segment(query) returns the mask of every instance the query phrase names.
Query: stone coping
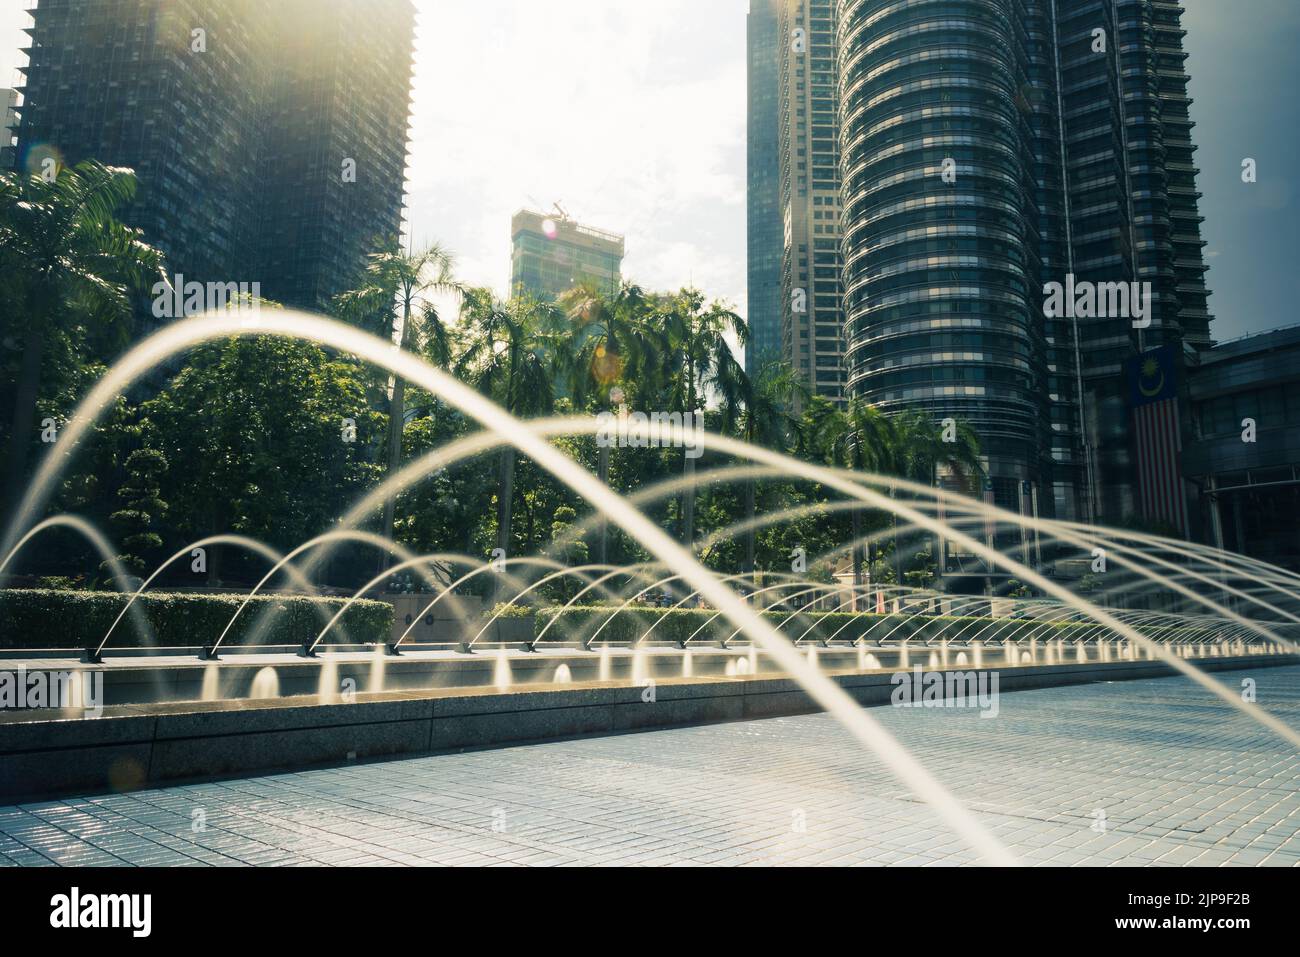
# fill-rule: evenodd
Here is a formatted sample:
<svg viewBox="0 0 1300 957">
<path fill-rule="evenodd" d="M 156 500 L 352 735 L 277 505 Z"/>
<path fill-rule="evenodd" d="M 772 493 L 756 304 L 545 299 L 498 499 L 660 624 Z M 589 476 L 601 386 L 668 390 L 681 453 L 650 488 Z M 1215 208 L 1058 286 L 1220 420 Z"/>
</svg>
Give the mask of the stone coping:
<svg viewBox="0 0 1300 957">
<path fill-rule="evenodd" d="M 819 710 L 795 680 L 779 675 L 737 677 L 661 678 L 640 687 L 626 680 L 575 685 L 533 684 L 505 692 L 483 687 L 359 693 L 352 702 L 320 704 L 313 696 L 252 701 L 113 706 L 98 719 L 50 718 L 36 712 L 0 716 L 0 798 L 11 801 L 64 794 L 130 790 L 188 780 L 511 744 L 574 736 L 609 734 L 664 727 L 801 714 Z M 1175 673 L 1163 661 L 1139 661 L 984 668 L 999 675 L 999 691 L 1156 677 Z M 860 673 L 828 673 L 856 701 L 867 706 L 887 703 L 893 690 L 893 669 Z M 1206 672 L 1296 664 L 1296 655 L 1253 655 L 1194 660 Z M 974 669 L 957 665 L 945 671 L 973 673 Z"/>
</svg>

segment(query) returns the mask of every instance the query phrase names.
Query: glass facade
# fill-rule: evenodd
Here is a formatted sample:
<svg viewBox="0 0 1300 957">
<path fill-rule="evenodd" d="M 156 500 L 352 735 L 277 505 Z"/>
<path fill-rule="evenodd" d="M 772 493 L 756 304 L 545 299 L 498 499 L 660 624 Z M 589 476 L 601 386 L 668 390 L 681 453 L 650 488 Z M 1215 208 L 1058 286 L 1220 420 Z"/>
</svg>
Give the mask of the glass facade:
<svg viewBox="0 0 1300 957">
<path fill-rule="evenodd" d="M 913 406 L 969 421 L 980 434 L 999 503 L 1015 509 L 1025 482 L 1039 489 L 1045 512 L 1071 519 L 1120 522 L 1134 513 L 1132 440 L 1122 367 L 1129 355 L 1166 343 L 1208 346 L 1208 323 L 1181 45 L 1179 2 L 1155 0 L 839 0 L 835 7 L 843 181 L 844 282 L 850 392 L 891 411 Z M 1046 315 L 1043 286 L 1071 276 L 1081 283 L 1151 282 L 1150 327 L 1135 329 L 1131 316 L 1079 319 Z"/>
<path fill-rule="evenodd" d="M 843 401 L 846 381 L 842 270 L 839 141 L 833 0 L 778 0 L 777 10 L 777 150 L 779 169 L 776 195 L 780 219 L 780 353 L 811 391 L 838 404 Z"/>
<path fill-rule="evenodd" d="M 1023 38 L 1011 4 L 978 0 L 921 3 L 899 2 L 843 3 L 839 22 L 844 214 L 844 274 L 850 391 L 889 412 L 920 406 L 938 420 L 950 416 L 967 421 L 979 433 L 999 497 L 1015 497 L 1023 480 L 1038 481 L 1043 397 L 1041 350 L 1032 316 L 1038 286 L 1035 241 L 1025 224 L 1033 215 L 1020 96 L 1026 70 Z"/>
<path fill-rule="evenodd" d="M 512 217 L 512 271 L 511 288 L 514 294 L 529 294 L 542 299 L 553 299 L 582 282 L 591 282 L 609 294 L 617 290 L 621 282 L 621 265 L 625 249 L 623 236 L 581 225 L 560 215 L 553 216 L 522 209 Z"/>
<path fill-rule="evenodd" d="M 1187 421 L 1182 469 L 1189 481 L 1192 526 L 1197 539 L 1220 548 L 1225 547 L 1290 569 L 1300 571 L 1300 328 L 1291 327 L 1235 340 L 1198 353 L 1189 364 L 1186 377 Z M 1254 442 L 1243 441 L 1244 420 L 1252 420 L 1256 431 Z"/>
<path fill-rule="evenodd" d="M 780 196 L 779 127 L 780 118 L 778 68 L 779 5 L 783 0 L 751 0 L 747 23 L 748 72 L 747 155 L 747 290 L 749 337 L 746 347 L 746 368 L 756 370 L 766 358 L 781 357 L 781 267 L 783 251 L 783 226 Z"/>
<path fill-rule="evenodd" d="M 138 196 L 123 216 L 166 254 L 169 271 L 202 282 L 260 282 L 264 297 L 315 310 L 356 281 L 378 237 L 395 237 L 401 232 L 415 10 L 410 0 L 161 0 L 42 0 L 34 7 L 18 138 L 17 165 L 36 170 L 48 155 L 70 164 L 89 158 L 137 171 Z M 355 163 L 355 180 L 344 178 L 346 160 Z"/>
</svg>

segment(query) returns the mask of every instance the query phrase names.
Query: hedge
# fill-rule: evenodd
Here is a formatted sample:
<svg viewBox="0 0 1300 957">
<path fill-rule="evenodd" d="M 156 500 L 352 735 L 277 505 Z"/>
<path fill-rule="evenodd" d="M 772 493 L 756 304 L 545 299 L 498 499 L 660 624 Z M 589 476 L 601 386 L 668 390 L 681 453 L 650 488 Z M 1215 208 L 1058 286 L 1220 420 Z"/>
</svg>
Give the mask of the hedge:
<svg viewBox="0 0 1300 957">
<path fill-rule="evenodd" d="M 128 599 L 123 593 L 47 589 L 0 590 L 0 648 L 96 648 Z M 139 647 L 146 643 L 133 622 L 135 609 L 139 608 L 154 631 L 154 644 L 160 647 L 195 647 L 215 642 L 245 598 L 237 594 L 175 593 L 144 593 L 113 632 L 107 647 Z M 345 599 L 271 595 L 253 597 L 222 643 L 224 648 L 249 644 L 250 631 L 264 608 L 275 607 L 259 645 L 298 645 L 314 639 L 326 622 L 342 607 Z M 382 643 L 391 638 L 394 607 L 381 601 L 361 600 L 353 604 L 323 642 Z"/>
<path fill-rule="evenodd" d="M 997 640 L 1036 637 L 1043 641 L 1062 639 L 1070 640 L 1096 627 L 1090 622 L 1050 624 L 1028 619 L 831 612 L 799 612 L 792 617 L 788 611 L 768 611 L 761 615 L 792 640 L 808 630 L 804 640 L 815 641 L 835 635 L 835 640 L 922 639 L 939 635 Z M 661 609 L 630 606 L 622 611 L 599 632 L 596 642 L 632 642 L 658 621 L 648 639 L 681 643 L 714 616 L 714 610 L 693 608 Z M 535 633 L 540 633 L 550 619 L 559 614 L 559 619 L 546 633 L 544 641 L 586 641 L 615 610 L 608 607 L 575 606 L 565 610 L 538 612 Z M 721 614 L 691 639 L 692 643 L 725 640 L 737 629 Z"/>
</svg>

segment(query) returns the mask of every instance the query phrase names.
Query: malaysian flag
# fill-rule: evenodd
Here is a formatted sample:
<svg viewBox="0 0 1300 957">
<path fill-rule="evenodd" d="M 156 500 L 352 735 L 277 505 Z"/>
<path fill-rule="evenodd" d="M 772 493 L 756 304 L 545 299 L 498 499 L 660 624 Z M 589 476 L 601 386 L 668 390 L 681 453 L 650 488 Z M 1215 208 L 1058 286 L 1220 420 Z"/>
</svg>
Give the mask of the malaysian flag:
<svg viewBox="0 0 1300 957">
<path fill-rule="evenodd" d="M 986 546 L 990 549 L 994 548 L 996 525 L 995 518 L 992 512 L 988 512 L 985 516 L 984 534 Z M 990 507 L 995 506 L 996 502 L 994 485 L 991 477 L 984 479 L 983 488 L 983 501 Z"/>
<path fill-rule="evenodd" d="M 1177 355 L 1173 346 L 1163 346 L 1128 360 L 1128 367 L 1138 479 L 1138 504 L 1144 518 L 1174 527 L 1184 537 L 1189 537 L 1186 496 L 1180 465 L 1181 440 L 1177 385 Z"/>
</svg>

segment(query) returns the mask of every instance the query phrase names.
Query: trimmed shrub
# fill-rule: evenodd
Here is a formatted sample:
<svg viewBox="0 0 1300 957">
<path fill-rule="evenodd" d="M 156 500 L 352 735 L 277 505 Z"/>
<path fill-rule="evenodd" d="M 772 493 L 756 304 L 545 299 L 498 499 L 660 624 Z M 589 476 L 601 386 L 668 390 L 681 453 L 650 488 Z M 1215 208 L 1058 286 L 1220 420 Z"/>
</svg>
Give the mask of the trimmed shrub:
<svg viewBox="0 0 1300 957">
<path fill-rule="evenodd" d="M 531 618 L 538 610 L 536 606 L 524 604 L 508 604 L 499 601 L 495 606 L 483 609 L 481 615 L 484 619 L 489 619 L 494 617 L 502 619 L 518 619 Z"/>
<path fill-rule="evenodd" d="M 0 648 L 95 648 L 130 597 L 120 593 L 45 589 L 0 590 Z M 237 594 L 171 593 L 144 593 L 114 631 L 107 647 L 141 647 L 145 642 L 134 621 L 134 609 L 139 608 L 153 629 L 157 647 L 198 646 L 215 642 L 245 598 Z M 297 645 L 313 640 L 325 624 L 344 604 L 345 599 L 271 595 L 254 597 L 236 621 L 222 644 L 233 648 L 248 643 L 252 627 L 267 606 L 276 609 L 258 643 L 266 645 Z M 325 638 L 325 642 L 378 643 L 390 640 L 394 607 L 381 601 L 361 600 L 354 604 Z"/>
<path fill-rule="evenodd" d="M 1066 623 L 1049 625 L 1029 619 L 860 613 L 767 611 L 761 615 L 788 638 L 814 641 L 826 639 L 845 640 L 923 640 L 942 637 L 988 640 L 1037 638 L 1042 641 L 1079 638 L 1096 627 L 1093 623 Z M 681 643 L 689 638 L 692 643 L 725 640 L 737 630 L 728 619 L 710 609 L 687 608 L 663 609 L 630 606 L 622 611 L 600 631 L 596 642 L 633 642 L 653 625 L 649 640 Z M 574 607 L 565 611 L 539 611 L 534 632 L 539 632 L 554 615 L 561 616 L 546 634 L 545 640 L 586 641 L 616 609 L 610 607 Z"/>
</svg>

